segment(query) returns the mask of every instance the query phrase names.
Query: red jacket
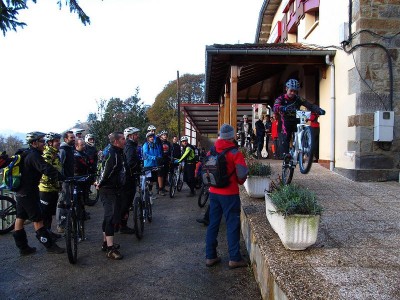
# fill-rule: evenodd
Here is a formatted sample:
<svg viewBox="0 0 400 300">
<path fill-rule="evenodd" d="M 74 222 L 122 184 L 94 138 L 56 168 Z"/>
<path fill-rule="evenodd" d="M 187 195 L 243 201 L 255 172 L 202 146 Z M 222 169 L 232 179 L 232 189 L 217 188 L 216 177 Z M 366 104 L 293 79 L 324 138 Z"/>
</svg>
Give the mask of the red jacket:
<svg viewBox="0 0 400 300">
<path fill-rule="evenodd" d="M 319 116 L 319 115 L 313 112 L 312 112 L 309 120 L 308 118 L 307 121 L 310 121 L 310 126 L 313 128 L 318 128 L 320 127 L 319 124 L 318 120 Z"/>
<path fill-rule="evenodd" d="M 278 120 L 273 119 L 275 120 L 273 122 L 272 120 L 271 131 L 271 136 L 273 139 L 277 139 L 278 137 Z"/>
<path fill-rule="evenodd" d="M 227 187 L 221 188 L 214 187 L 210 187 L 210 192 L 215 194 L 224 195 L 239 195 L 239 189 L 238 185 L 244 183 L 247 178 L 248 170 L 243 154 L 237 149 L 233 149 L 225 153 L 227 164 L 227 173 L 232 175 L 230 178 L 230 183 Z M 227 140 L 222 139 L 218 139 L 215 143 L 216 152 L 221 153 L 225 149 L 236 145 L 232 142 Z"/>
</svg>

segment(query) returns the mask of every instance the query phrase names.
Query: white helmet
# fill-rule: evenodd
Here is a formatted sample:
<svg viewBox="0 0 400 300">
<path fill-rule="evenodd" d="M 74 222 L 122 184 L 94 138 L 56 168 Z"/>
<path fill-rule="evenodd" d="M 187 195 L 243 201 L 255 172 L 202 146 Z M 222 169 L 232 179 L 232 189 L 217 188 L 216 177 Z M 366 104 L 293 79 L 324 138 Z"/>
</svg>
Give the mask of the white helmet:
<svg viewBox="0 0 400 300">
<path fill-rule="evenodd" d="M 84 133 L 82 132 L 86 130 L 84 129 L 78 128 L 74 128 L 70 130 L 74 133 L 74 135 L 80 134 Z"/>
<path fill-rule="evenodd" d="M 149 125 L 147 129 L 147 131 L 156 130 L 156 127 L 153 125 Z"/>
<path fill-rule="evenodd" d="M 93 147 L 95 144 L 94 139 L 94 135 L 92 134 L 86 134 L 85 137 L 85 143 L 88 145 Z M 91 139 L 93 139 L 93 142 L 88 141 Z"/>
<path fill-rule="evenodd" d="M 146 138 L 150 137 L 151 136 L 155 137 L 155 134 L 151 132 L 149 132 L 146 134 Z"/>
<path fill-rule="evenodd" d="M 188 141 L 189 139 L 189 137 L 187 136 L 182 136 L 180 140 L 181 142 L 184 141 Z"/>
<path fill-rule="evenodd" d="M 129 127 L 124 130 L 124 135 L 126 139 L 127 137 L 127 136 L 131 134 L 138 133 L 140 130 L 137 128 L 133 127 Z"/>
</svg>

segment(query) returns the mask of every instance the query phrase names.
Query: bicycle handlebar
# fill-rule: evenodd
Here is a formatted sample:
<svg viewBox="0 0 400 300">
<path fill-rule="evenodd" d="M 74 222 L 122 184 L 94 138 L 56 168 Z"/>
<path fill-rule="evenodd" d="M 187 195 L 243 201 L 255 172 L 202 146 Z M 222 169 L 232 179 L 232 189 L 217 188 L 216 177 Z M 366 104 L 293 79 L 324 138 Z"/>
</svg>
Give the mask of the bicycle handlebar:
<svg viewBox="0 0 400 300">
<path fill-rule="evenodd" d="M 133 173 L 133 175 L 143 175 L 146 173 L 144 172 L 151 171 L 157 171 L 164 167 L 164 165 L 160 165 L 162 166 L 150 167 L 144 167 L 141 171 Z"/>
<path fill-rule="evenodd" d="M 67 178 L 63 180 L 63 182 L 70 183 L 86 182 L 87 180 L 96 175 L 97 174 L 89 174 L 85 175 L 80 175 L 76 176 L 68 177 Z"/>
</svg>

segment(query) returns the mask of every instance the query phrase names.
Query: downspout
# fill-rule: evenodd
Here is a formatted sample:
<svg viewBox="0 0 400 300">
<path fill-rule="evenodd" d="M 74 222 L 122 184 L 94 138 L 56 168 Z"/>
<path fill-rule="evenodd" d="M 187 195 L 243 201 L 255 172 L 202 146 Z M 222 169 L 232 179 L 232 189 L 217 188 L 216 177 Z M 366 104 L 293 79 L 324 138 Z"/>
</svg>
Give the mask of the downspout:
<svg viewBox="0 0 400 300">
<path fill-rule="evenodd" d="M 325 60 L 326 64 L 331 67 L 331 82 L 330 86 L 331 88 L 330 92 L 331 98 L 330 104 L 331 120 L 331 132 L 330 153 L 330 170 L 332 171 L 334 170 L 335 154 L 335 67 L 334 62 L 330 60 L 330 56 L 326 55 Z"/>
</svg>

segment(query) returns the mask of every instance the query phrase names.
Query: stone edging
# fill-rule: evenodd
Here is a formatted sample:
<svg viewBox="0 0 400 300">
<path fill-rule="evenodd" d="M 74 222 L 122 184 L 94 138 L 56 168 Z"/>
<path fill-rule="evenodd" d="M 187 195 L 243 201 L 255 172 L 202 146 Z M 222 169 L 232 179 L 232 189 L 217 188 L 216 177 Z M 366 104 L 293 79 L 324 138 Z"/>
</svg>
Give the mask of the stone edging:
<svg viewBox="0 0 400 300">
<path fill-rule="evenodd" d="M 291 251 L 284 248 L 277 235 L 270 226 L 266 218 L 265 211 L 265 200 L 249 198 L 242 187 L 241 192 L 242 209 L 241 212 L 241 222 L 242 232 L 255 277 L 259 285 L 263 299 L 340 299 L 339 294 L 335 288 L 328 284 L 308 261 L 307 257 L 312 255 L 317 248 L 312 248 L 302 251 Z"/>
</svg>

